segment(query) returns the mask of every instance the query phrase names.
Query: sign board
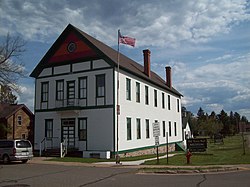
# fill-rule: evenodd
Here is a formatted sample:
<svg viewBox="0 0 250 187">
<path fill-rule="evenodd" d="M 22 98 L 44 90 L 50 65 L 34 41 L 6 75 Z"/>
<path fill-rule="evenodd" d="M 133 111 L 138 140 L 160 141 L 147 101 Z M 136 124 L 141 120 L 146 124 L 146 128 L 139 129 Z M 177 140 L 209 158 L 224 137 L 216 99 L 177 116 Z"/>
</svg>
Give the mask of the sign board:
<svg viewBox="0 0 250 187">
<path fill-rule="evenodd" d="M 160 135 L 160 126 L 159 122 L 155 122 L 154 124 L 153 122 L 153 137 L 159 137 Z"/>
<path fill-rule="evenodd" d="M 155 146 L 159 146 L 159 136 L 156 136 L 155 139 Z"/>
<path fill-rule="evenodd" d="M 202 152 L 206 151 L 207 145 L 207 139 L 205 138 L 199 138 L 195 139 L 187 139 L 187 148 L 188 148 L 190 152 Z"/>
</svg>

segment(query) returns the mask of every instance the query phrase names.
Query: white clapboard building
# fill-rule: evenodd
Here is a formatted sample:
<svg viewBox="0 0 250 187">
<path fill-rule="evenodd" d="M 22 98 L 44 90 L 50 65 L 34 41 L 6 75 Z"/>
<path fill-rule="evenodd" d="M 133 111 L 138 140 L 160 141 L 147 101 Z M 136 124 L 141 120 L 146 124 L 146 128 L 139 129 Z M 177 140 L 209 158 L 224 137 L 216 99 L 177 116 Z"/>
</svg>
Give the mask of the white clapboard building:
<svg viewBox="0 0 250 187">
<path fill-rule="evenodd" d="M 170 147 L 172 150 L 176 144 L 182 142 L 181 99 L 182 95 L 172 87 L 171 74 L 171 68 L 166 66 L 166 81 L 150 70 L 150 50 L 143 50 L 144 60 L 144 67 L 124 55 L 120 54 L 119 59 L 119 77 L 120 81 L 119 92 L 119 102 L 117 98 L 117 86 L 118 72 L 117 51 L 108 46 L 75 27 L 69 24 L 45 55 L 33 71 L 30 76 L 35 78 L 35 138 L 34 149 L 39 151 L 40 147 L 53 148 L 58 147 L 61 142 L 66 139 L 69 148 L 82 151 L 84 156 L 92 156 L 109 157 L 109 154 L 114 155 L 118 151 L 121 156 L 128 156 L 132 155 L 152 153 L 155 148 L 155 139 L 153 136 L 153 123 L 157 121 L 160 125 L 159 150 L 166 148 L 166 132 L 168 132 Z M 117 111 L 117 104 L 121 105 Z"/>
</svg>

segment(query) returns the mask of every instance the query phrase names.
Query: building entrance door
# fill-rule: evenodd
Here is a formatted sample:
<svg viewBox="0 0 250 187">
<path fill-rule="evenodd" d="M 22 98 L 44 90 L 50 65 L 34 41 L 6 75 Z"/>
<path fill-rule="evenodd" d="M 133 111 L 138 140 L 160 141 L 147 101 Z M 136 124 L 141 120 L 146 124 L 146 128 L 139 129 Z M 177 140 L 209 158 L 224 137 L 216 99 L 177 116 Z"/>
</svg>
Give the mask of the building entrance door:
<svg viewBox="0 0 250 187">
<path fill-rule="evenodd" d="M 75 148 L 75 119 L 62 119 L 62 141 L 66 139 L 67 139 L 67 142 L 68 148 Z"/>
</svg>

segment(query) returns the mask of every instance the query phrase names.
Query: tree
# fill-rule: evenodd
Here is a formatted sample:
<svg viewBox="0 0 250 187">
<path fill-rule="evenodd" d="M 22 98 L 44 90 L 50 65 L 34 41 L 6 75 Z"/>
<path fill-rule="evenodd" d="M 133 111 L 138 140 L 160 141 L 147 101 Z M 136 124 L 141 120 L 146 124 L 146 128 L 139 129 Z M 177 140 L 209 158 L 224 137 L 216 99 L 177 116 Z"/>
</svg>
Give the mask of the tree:
<svg viewBox="0 0 250 187">
<path fill-rule="evenodd" d="M 20 57 L 25 50 L 24 49 L 25 43 L 19 36 L 15 37 L 11 37 L 9 33 L 8 33 L 5 40 L 0 45 L 0 85 L 8 85 L 12 90 L 19 91 L 18 82 L 19 78 L 25 76 L 24 66 L 20 61 Z"/>
<path fill-rule="evenodd" d="M 0 103 L 16 104 L 17 104 L 17 98 L 12 92 L 9 86 L 5 85 L 4 86 L 0 86 Z"/>
</svg>

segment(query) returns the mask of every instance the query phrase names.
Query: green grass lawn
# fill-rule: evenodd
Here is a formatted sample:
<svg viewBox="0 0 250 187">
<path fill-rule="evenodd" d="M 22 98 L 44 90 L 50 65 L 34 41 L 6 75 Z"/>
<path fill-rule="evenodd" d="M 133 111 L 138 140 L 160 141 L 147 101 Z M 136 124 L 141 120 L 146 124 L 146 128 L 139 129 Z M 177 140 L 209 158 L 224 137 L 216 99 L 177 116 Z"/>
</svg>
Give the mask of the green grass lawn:
<svg viewBox="0 0 250 187">
<path fill-rule="evenodd" d="M 200 153 L 193 153 L 191 160 L 191 165 L 197 166 L 208 165 L 215 165 L 246 164 L 250 164 L 250 149 L 246 147 L 246 153 L 244 156 L 243 153 L 242 138 L 239 134 L 235 136 L 227 137 L 224 140 L 224 144 L 216 144 L 208 142 L 208 148 L 206 152 Z M 105 159 L 87 158 L 82 158 L 67 157 L 63 158 L 56 158 L 50 159 L 50 161 L 71 162 L 87 163 L 104 162 L 115 162 L 115 159 L 111 159 L 109 160 Z M 168 165 L 186 166 L 186 158 L 184 152 L 179 153 L 173 157 L 170 157 L 169 160 Z M 156 157 L 156 155 L 142 155 L 142 156 L 123 158 L 121 158 L 121 161 L 133 161 L 147 159 Z M 160 165 L 167 165 L 167 158 L 158 160 Z M 145 165 L 157 165 L 156 160 L 154 160 L 145 162 Z M 161 154 L 158 156 L 162 156 L 165 154 Z"/>
<path fill-rule="evenodd" d="M 244 156 L 243 154 L 242 137 L 238 135 L 234 136 L 228 137 L 224 139 L 224 144 L 218 144 L 210 143 L 208 139 L 208 148 L 206 152 L 200 153 L 193 153 L 192 157 L 191 158 L 191 164 L 188 165 L 215 165 L 246 164 L 250 164 L 250 149 L 246 147 L 246 153 Z M 184 153 L 170 158 L 168 164 L 171 165 L 187 165 L 186 162 L 186 158 Z M 165 159 L 160 159 L 159 164 L 162 165 L 167 165 L 167 160 Z M 156 164 L 156 160 L 152 160 L 154 161 L 148 161 L 144 164 L 149 165 L 154 165 Z"/>
</svg>

